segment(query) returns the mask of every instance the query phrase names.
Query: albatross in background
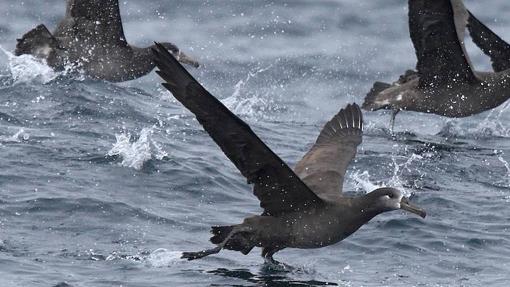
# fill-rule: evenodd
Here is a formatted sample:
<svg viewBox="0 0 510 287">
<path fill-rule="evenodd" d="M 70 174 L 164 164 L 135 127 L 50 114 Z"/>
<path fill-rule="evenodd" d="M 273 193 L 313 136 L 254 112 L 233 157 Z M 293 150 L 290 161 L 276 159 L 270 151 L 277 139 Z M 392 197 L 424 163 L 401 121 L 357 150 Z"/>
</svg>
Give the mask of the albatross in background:
<svg viewBox="0 0 510 287">
<path fill-rule="evenodd" d="M 510 46 L 473 16 L 464 6 L 461 0 L 409 0 L 409 24 L 410 34 L 417 56 L 417 71 L 408 71 L 397 81 L 392 84 L 376 82 L 366 97 L 362 107 L 367 110 L 390 109 L 394 111 L 392 117 L 392 127 L 396 113 L 401 110 L 413 111 L 436 114 L 449 117 L 467 117 L 497 107 L 510 98 Z M 492 60 L 494 72 L 477 72 L 473 70 L 464 45 L 464 36 L 466 25 L 474 41 Z"/>
<path fill-rule="evenodd" d="M 70 65 L 82 69 L 87 77 L 115 82 L 131 80 L 145 75 L 154 69 L 155 65 L 152 59 L 151 47 L 143 48 L 136 47 L 128 44 L 124 35 L 118 0 L 68 0 L 65 18 L 59 24 L 53 34 L 42 24 L 28 32 L 21 38 L 17 40 L 15 55 L 30 54 L 46 60 L 48 65 L 57 70 L 62 70 L 65 66 Z M 173 43 L 162 43 L 181 62 L 197 67 L 199 63 L 183 53 Z"/>
<path fill-rule="evenodd" d="M 355 156 L 357 148 L 362 139 L 363 122 L 361 110 L 356 104 L 349 105 L 332 118 L 321 131 L 315 144 L 293 170 L 256 136 L 248 125 L 230 111 L 191 76 L 161 44 L 154 51 L 156 64 L 159 69 L 158 73 L 166 82 L 162 84 L 188 109 L 194 114 L 199 122 L 227 156 L 254 187 L 253 192 L 258 199 L 263 210 L 263 214 L 246 218 L 241 224 L 226 226 L 214 226 L 211 231 L 213 235 L 210 240 L 217 247 L 197 252 L 184 252 L 182 258 L 191 260 L 217 253 L 224 249 L 234 250 L 247 254 L 255 247 L 261 247 L 263 257 L 269 262 L 275 263 L 272 255 L 285 248 L 319 248 L 339 242 L 353 233 L 374 217 L 383 212 L 402 209 L 425 218 L 425 211 L 410 204 L 400 191 L 394 188 L 380 188 L 360 197 L 348 197 L 341 193 L 346 170 L 350 162 Z"/>
</svg>

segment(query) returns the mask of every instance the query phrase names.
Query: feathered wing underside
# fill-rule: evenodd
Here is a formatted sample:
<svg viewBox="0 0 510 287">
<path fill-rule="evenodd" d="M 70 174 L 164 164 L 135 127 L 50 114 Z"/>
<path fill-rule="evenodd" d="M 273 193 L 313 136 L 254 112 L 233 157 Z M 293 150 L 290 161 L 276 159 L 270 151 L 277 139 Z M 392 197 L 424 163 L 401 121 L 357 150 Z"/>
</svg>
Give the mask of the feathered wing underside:
<svg viewBox="0 0 510 287">
<path fill-rule="evenodd" d="M 159 69 L 158 74 L 166 81 L 163 85 L 188 109 L 194 114 L 199 122 L 227 156 L 247 179 L 249 183 L 254 183 L 254 193 L 259 199 L 265 215 L 275 216 L 289 212 L 302 211 L 308 208 L 322 206 L 322 200 L 308 188 L 290 168 L 259 139 L 247 124 L 227 109 L 224 105 L 201 86 L 175 59 L 162 45 L 158 44 L 154 51 L 156 64 Z"/>
<path fill-rule="evenodd" d="M 416 51 L 417 59 L 417 69 L 420 75 L 420 87 L 428 87 L 451 86 L 468 82 L 473 82 L 477 80 L 473 72 L 463 43 L 464 31 L 467 19 L 467 13 L 461 1 L 462 0 L 409 0 L 409 26 L 411 38 Z"/>
<path fill-rule="evenodd" d="M 510 45 L 477 19 L 473 14 L 469 12 L 469 18 L 467 26 L 473 41 L 486 55 L 490 57 L 494 71 L 498 72 L 506 70 L 510 68 Z"/>
<path fill-rule="evenodd" d="M 319 135 L 315 144 L 296 166 L 295 171 L 300 177 L 315 193 L 324 198 L 330 195 L 337 196 L 341 193 L 345 174 L 349 164 L 356 155 L 357 147 L 362 141 L 363 121 L 362 112 L 357 104 L 352 104 L 341 110 L 326 124 Z"/>
<path fill-rule="evenodd" d="M 120 12 L 118 0 L 68 0 L 67 4 L 66 15 L 64 19 L 59 25 L 54 33 L 56 37 L 82 36 L 88 38 L 94 39 L 95 43 L 107 43 L 111 44 L 115 43 L 123 45 L 127 43 L 125 39 Z"/>
</svg>

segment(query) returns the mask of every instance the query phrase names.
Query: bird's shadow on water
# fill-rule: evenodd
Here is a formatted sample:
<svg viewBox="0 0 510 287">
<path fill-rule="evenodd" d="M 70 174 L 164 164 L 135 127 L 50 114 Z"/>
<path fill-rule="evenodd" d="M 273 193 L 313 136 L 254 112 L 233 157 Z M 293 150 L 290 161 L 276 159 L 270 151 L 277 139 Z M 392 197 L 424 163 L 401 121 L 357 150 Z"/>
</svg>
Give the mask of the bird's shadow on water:
<svg viewBox="0 0 510 287">
<path fill-rule="evenodd" d="M 284 268 L 276 267 L 270 264 L 264 264 L 260 269 L 259 274 L 253 274 L 249 269 L 232 269 L 220 268 L 205 272 L 207 273 L 229 278 L 240 279 L 254 284 L 252 286 L 279 287 L 327 286 L 338 286 L 338 284 L 330 282 L 326 282 L 315 280 L 297 280 L 289 278 L 297 269 L 293 267 L 285 265 Z M 208 286 L 240 286 L 235 284 L 231 285 L 220 284 L 222 285 L 212 284 Z"/>
</svg>

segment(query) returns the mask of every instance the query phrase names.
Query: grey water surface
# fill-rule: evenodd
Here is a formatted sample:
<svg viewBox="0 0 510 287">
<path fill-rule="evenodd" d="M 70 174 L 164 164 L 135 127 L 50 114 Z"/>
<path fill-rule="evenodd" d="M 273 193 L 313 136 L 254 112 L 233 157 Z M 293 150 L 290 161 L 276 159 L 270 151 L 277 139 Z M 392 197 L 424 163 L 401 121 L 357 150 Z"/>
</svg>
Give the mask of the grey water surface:
<svg viewBox="0 0 510 287">
<path fill-rule="evenodd" d="M 493 111 L 463 119 L 449 119 L 438 116 L 403 112 L 397 116 L 395 137 L 388 132 L 389 114 L 385 112 L 365 113 L 366 133 L 356 160 L 349 169 L 345 189 L 352 195 L 362 195 L 376 185 L 397 185 L 429 213 L 425 220 L 400 211 L 380 215 L 342 243 L 316 250 L 287 249 L 274 256 L 293 268 L 275 271 L 264 264 L 257 249 L 247 256 L 228 251 L 193 262 L 179 260 L 180 251 L 195 251 L 211 246 L 208 241 L 210 225 L 239 223 L 246 216 L 262 212 L 248 184 L 190 114 L 161 85 L 155 72 L 141 79 L 119 84 L 84 79 L 79 75 L 53 72 L 29 57 L 12 57 L 16 38 L 41 22 L 53 29 L 65 10 L 64 0 L 0 1 L 0 200 L 0 286 L 422 286 L 508 286 L 510 276 L 510 113 L 507 103 Z M 322 125 L 348 102 L 361 102 L 375 80 L 392 81 L 416 63 L 407 28 L 407 0 L 367 1 L 352 0 L 324 1 L 205 1 L 148 1 L 120 0 L 127 40 L 141 46 L 168 39 L 204 64 L 198 69 L 190 68 L 191 73 L 246 122 L 276 153 L 293 166 L 315 140 Z M 510 4 L 507 0 L 470 1 L 465 3 L 481 20 L 510 42 Z M 467 40 L 471 58 L 478 70 L 490 70 L 489 60 Z"/>
</svg>

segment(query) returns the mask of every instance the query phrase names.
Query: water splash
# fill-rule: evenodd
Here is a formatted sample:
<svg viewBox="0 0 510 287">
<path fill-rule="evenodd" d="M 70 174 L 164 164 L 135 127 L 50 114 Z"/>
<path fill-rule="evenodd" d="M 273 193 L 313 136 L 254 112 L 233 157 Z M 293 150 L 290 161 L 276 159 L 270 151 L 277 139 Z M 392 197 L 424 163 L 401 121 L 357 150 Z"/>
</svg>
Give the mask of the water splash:
<svg viewBox="0 0 510 287">
<path fill-rule="evenodd" d="M 142 263 L 150 267 L 165 267 L 169 266 L 174 265 L 180 262 L 187 262 L 182 260 L 181 261 L 182 251 L 170 251 L 164 248 L 159 248 L 150 253 L 145 251 L 139 252 L 135 254 L 131 254 L 123 252 L 114 251 L 109 254 L 104 254 L 91 249 L 79 253 L 74 256 L 94 261 L 114 261 L 125 260 L 138 263 Z"/>
<path fill-rule="evenodd" d="M 357 170 L 349 175 L 349 177 L 355 182 L 355 186 L 357 190 L 362 190 L 366 193 L 368 193 L 383 186 L 375 184 L 370 181 L 370 175 L 368 171 L 365 171 L 361 172 L 358 170 Z"/>
<path fill-rule="evenodd" d="M 498 137 L 510 137 L 510 128 L 505 123 L 503 114 L 510 108 L 510 102 L 505 102 L 504 104 L 497 108 L 490 110 L 486 117 L 473 127 L 466 127 L 462 125 L 466 121 L 458 120 L 454 120 L 448 121 L 445 127 L 441 130 L 439 134 L 445 136 L 453 136 L 470 138 L 471 137 L 479 138 Z"/>
<path fill-rule="evenodd" d="M 123 254 L 116 251 L 112 252 L 112 253 L 105 257 L 100 257 L 101 260 L 108 261 L 123 260 L 127 260 L 135 262 L 140 262 L 144 260 L 143 254 L 137 254 L 133 255 L 129 254 Z M 97 258 L 96 261 L 98 261 Z"/>
<path fill-rule="evenodd" d="M 160 160 L 169 155 L 163 150 L 161 146 L 151 139 L 151 135 L 153 134 L 154 127 L 150 128 L 143 128 L 137 140 L 133 140 L 130 133 L 126 133 L 116 134 L 116 143 L 114 143 L 112 149 L 108 152 L 107 156 L 120 156 L 122 159 L 121 166 L 130 167 L 139 170 L 143 167 L 144 163 L 153 158 Z"/>
<path fill-rule="evenodd" d="M 352 273 L 353 271 L 350 265 L 346 265 L 340 272 L 343 274 L 348 273 L 346 272 Z"/>
<path fill-rule="evenodd" d="M 27 54 L 16 56 L 10 52 L 4 49 L 0 45 L 0 49 L 8 58 L 9 75 L 0 75 L 0 79 L 5 78 L 10 85 L 14 85 L 22 83 L 29 83 L 46 84 L 60 77 L 64 77 L 72 74 L 74 80 L 82 81 L 86 78 L 80 64 L 73 65 L 69 64 L 65 66 L 63 70 L 58 72 L 52 69 L 46 62 L 46 61 Z"/>
<path fill-rule="evenodd" d="M 510 165 L 503 157 L 504 154 L 502 150 L 494 150 L 494 153 L 497 157 L 499 161 L 503 164 L 506 169 L 507 173 L 507 182 L 506 184 L 509 188 L 510 186 Z"/>
<path fill-rule="evenodd" d="M 177 264 L 178 262 L 182 262 L 181 257 L 182 255 L 182 251 L 172 251 L 162 248 L 160 248 L 155 250 L 146 258 L 146 262 L 148 266 L 157 267 L 165 267 Z"/>
<path fill-rule="evenodd" d="M 0 142 L 5 143 L 20 143 L 20 142 L 29 140 L 30 136 L 29 134 L 25 132 L 23 128 L 20 128 L 16 133 L 10 136 L 0 136 Z"/>
<path fill-rule="evenodd" d="M 408 172 L 412 172 L 411 168 L 410 167 L 414 162 L 419 161 L 423 159 L 423 156 L 412 153 L 411 156 L 409 156 L 405 162 L 399 164 L 394 156 L 392 156 L 392 160 L 394 171 L 393 169 L 393 174 L 391 178 L 388 183 L 389 185 L 400 188 L 400 189 L 405 190 L 404 186 L 406 183 L 402 179 L 403 172 L 407 171 Z"/>
<path fill-rule="evenodd" d="M 399 189 L 403 192 L 405 196 L 410 196 L 412 192 L 406 188 L 407 182 L 403 178 L 403 172 L 412 172 L 411 166 L 414 162 L 422 160 L 423 156 L 412 153 L 407 159 L 407 160 L 399 164 L 395 156 L 391 156 L 393 170 L 391 178 L 385 181 L 374 183 L 370 180 L 370 175 L 368 171 L 361 171 L 357 170 L 349 174 L 349 178 L 354 181 L 355 187 L 357 190 L 361 190 L 368 193 L 378 188 L 391 186 Z M 425 176 L 422 173 L 421 176 Z"/>
<path fill-rule="evenodd" d="M 503 114 L 510 106 L 510 102 L 505 102 L 501 107 L 496 109 L 492 109 L 484 120 L 478 124 L 475 130 L 480 131 L 484 135 L 507 137 L 510 137 L 510 129 L 500 120 Z"/>
<path fill-rule="evenodd" d="M 11 80 L 13 85 L 21 83 L 25 83 L 32 82 L 38 83 L 45 84 L 53 80 L 59 76 L 59 73 L 56 72 L 43 61 L 31 55 L 24 55 L 16 56 L 10 52 L 0 47 L 0 50 L 8 57 L 8 61 L 10 73 Z"/>
<path fill-rule="evenodd" d="M 254 93 L 245 92 L 244 90 L 246 85 L 259 74 L 268 70 L 273 66 L 271 65 L 265 68 L 260 68 L 248 73 L 245 79 L 239 80 L 234 87 L 234 91 L 231 96 L 222 100 L 223 104 L 236 114 L 251 117 L 258 118 L 267 116 L 267 112 L 271 110 L 274 105 L 274 101 L 266 94 L 261 95 Z"/>
</svg>

